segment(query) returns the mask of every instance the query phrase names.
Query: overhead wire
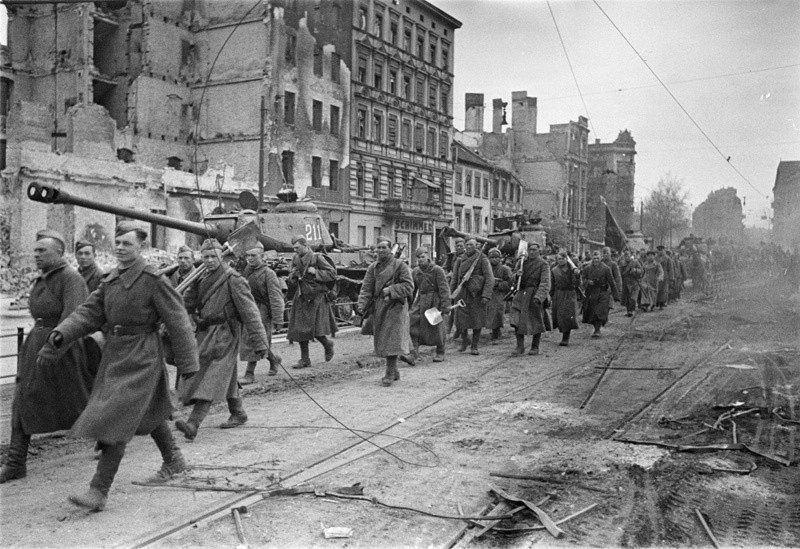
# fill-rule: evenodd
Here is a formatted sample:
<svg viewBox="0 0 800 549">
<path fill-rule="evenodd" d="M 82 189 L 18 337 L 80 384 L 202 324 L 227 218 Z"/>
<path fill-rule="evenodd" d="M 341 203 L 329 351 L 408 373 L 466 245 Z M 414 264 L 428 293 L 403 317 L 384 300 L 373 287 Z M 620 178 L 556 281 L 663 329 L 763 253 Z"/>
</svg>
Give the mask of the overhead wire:
<svg viewBox="0 0 800 549">
<path fill-rule="evenodd" d="M 591 0 L 611 24 L 659 83 L 678 106 L 705 138 L 713 148 L 740 177 L 761 196 L 768 199 L 768 196 L 758 189 L 735 165 L 731 163 L 731 156 L 724 153 L 682 104 L 674 94 L 654 70 L 643 57 L 618 26 L 596 0 Z"/>
<path fill-rule="evenodd" d="M 587 106 L 580 86 L 573 67 L 566 47 L 552 8 L 549 0 L 547 0 L 547 5 L 559 39 L 563 51 L 569 67 L 571 74 L 585 111 L 592 131 L 596 135 L 598 135 L 595 129 L 592 118 L 589 114 L 589 111 Z"/>
</svg>

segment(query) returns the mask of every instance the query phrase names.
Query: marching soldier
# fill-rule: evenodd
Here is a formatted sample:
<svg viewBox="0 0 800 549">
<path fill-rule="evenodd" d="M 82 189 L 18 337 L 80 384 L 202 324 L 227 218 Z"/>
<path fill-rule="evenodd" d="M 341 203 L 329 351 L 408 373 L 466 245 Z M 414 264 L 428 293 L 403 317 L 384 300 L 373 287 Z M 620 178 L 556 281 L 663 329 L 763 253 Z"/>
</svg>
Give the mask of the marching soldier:
<svg viewBox="0 0 800 549">
<path fill-rule="evenodd" d="M 410 334 L 408 303 L 414 289 L 411 270 L 404 262 L 394 257 L 391 250 L 392 244 L 388 239 L 379 238 L 376 245 L 378 260 L 368 267 L 358 300 L 358 308 L 362 315 L 371 316 L 373 330 L 371 334 L 365 329 L 366 335 L 374 335 L 374 349 L 377 356 L 386 358 L 386 371 L 381 383 L 387 387 L 400 378 L 397 366 L 398 356 L 409 354 Z"/>
<path fill-rule="evenodd" d="M 170 281 L 175 288 L 182 283 L 195 270 L 194 261 L 194 251 L 189 246 L 183 245 L 178 249 L 177 260 L 178 267 L 169 277 Z"/>
<path fill-rule="evenodd" d="M 94 244 L 80 239 L 75 245 L 75 255 L 78 265 L 78 270 L 85 282 L 89 293 L 92 293 L 99 285 L 102 278 L 105 274 L 98 267 L 95 262 L 96 252 Z"/>
<path fill-rule="evenodd" d="M 206 239 L 201 248 L 201 257 L 207 272 L 190 285 L 185 294 L 185 309 L 196 318 L 196 333 L 200 367 L 198 373 L 188 380 L 184 388 L 182 399 L 185 404 L 194 404 L 189 420 L 177 420 L 175 425 L 188 440 L 193 440 L 213 401 L 226 399 L 231 417 L 219 427 L 224 429 L 237 427 L 244 424 L 248 419 L 244 410 L 237 380 L 237 365 L 239 342 L 242 335 L 242 326 L 246 328 L 250 347 L 259 358 L 264 358 L 269 350 L 269 344 L 260 313 L 244 277 L 222 262 L 222 245 L 214 239 Z"/>
<path fill-rule="evenodd" d="M 488 305 L 488 323 L 487 327 L 492 330 L 491 339 L 491 344 L 495 345 L 500 338 L 502 329 L 504 324 L 505 308 L 505 298 L 511 287 L 512 272 L 510 268 L 503 264 L 501 251 L 496 248 L 492 248 L 487 254 L 491 265 L 494 278 L 494 284 L 492 293 L 492 297 Z"/>
<path fill-rule="evenodd" d="M 568 346 L 572 330 L 579 328 L 576 317 L 577 307 L 577 289 L 580 283 L 580 270 L 569 263 L 567 250 L 561 250 L 557 255 L 556 259 L 557 265 L 551 268 L 552 283 L 550 294 L 552 298 L 553 327 L 562 333 L 562 341 L 558 344 L 562 346 Z"/>
<path fill-rule="evenodd" d="M 425 311 L 434 308 L 439 309 L 443 315 L 449 315 L 451 302 L 449 288 L 444 270 L 432 261 L 428 248 L 422 246 L 416 250 L 417 266 L 412 273 L 416 294 L 409 313 L 410 319 L 410 334 L 413 348 L 411 355 L 401 355 L 401 360 L 413 366 L 418 356 L 419 345 L 431 345 L 435 346 L 434 362 L 443 362 L 445 353 L 445 342 L 444 321 L 436 325 L 431 324 L 425 315 Z"/>
<path fill-rule="evenodd" d="M 93 376 L 89 366 L 83 340 L 76 340 L 70 345 L 64 345 L 55 355 L 52 363 L 37 364 L 37 354 L 45 344 L 52 329 L 74 311 L 88 296 L 86 285 L 82 276 L 69 266 L 64 258 L 64 238 L 53 230 L 44 230 L 37 233 L 34 248 L 34 260 L 41 273 L 30 291 L 29 310 L 36 322 L 24 342 L 20 356 L 11 415 L 11 437 L 5 464 L 0 472 L 0 483 L 25 477 L 28 448 L 32 434 L 47 433 L 70 428 L 86 406 L 93 383 Z"/>
<path fill-rule="evenodd" d="M 465 243 L 465 252 L 461 259 L 456 263 L 450 283 L 452 300 L 463 299 L 467 306 L 456 309 L 456 328 L 461 331 L 462 339 L 460 352 L 464 352 L 470 344 L 468 330 L 472 329 L 471 350 L 471 355 L 479 355 L 478 346 L 482 328 L 488 325 L 487 306 L 492 296 L 492 291 L 494 284 L 494 275 L 488 259 L 478 248 L 475 238 L 470 238 Z M 460 285 L 462 290 L 457 291 Z"/>
<path fill-rule="evenodd" d="M 622 284 L 621 285 L 621 302 L 626 308 L 626 317 L 632 317 L 637 305 L 640 289 L 640 281 L 644 274 L 644 269 L 642 265 L 636 258 L 632 256 L 631 252 L 626 248 L 623 252 L 623 256 L 619 263 Z"/>
<path fill-rule="evenodd" d="M 593 251 L 591 263 L 582 270 L 582 278 L 587 296 L 584 301 L 583 322 L 592 324 L 594 328 L 591 338 L 600 338 L 600 330 L 607 322 L 612 299 L 619 300 L 619 293 L 611 269 L 603 263 L 600 252 Z"/>
<path fill-rule="evenodd" d="M 519 290 L 512 300 L 511 325 L 515 327 L 516 343 L 516 348 L 511 356 L 522 356 L 525 352 L 524 338 L 527 334 L 533 337 L 529 355 L 539 355 L 540 335 L 551 328 L 548 315 L 544 305 L 549 295 L 550 287 L 550 271 L 549 264 L 540 257 L 540 246 L 532 242 L 528 246 L 528 256 L 523 263 L 522 272 L 515 273 L 514 284 L 516 277 L 520 277 Z"/>
<path fill-rule="evenodd" d="M 448 279 L 451 283 L 456 269 L 464 255 L 465 249 L 465 240 L 461 237 L 456 237 L 454 240 L 454 252 L 449 265 Z M 456 330 L 453 336 L 454 341 L 461 339 L 461 330 L 456 321 L 456 314 L 450 314 L 447 319 L 447 326 L 446 335 L 449 334 L 455 324 Z"/>
<path fill-rule="evenodd" d="M 147 235 L 145 231 L 128 221 L 118 224 L 115 239 L 115 251 L 119 264 L 105 278 L 88 300 L 54 328 L 39 354 L 38 365 L 52 364 L 64 349 L 68 349 L 82 337 L 107 324 L 109 328 L 103 355 L 90 397 L 85 409 L 70 430 L 72 436 L 97 440 L 101 449 L 97 470 L 86 493 L 69 497 L 70 502 L 93 511 L 101 511 L 105 506 L 109 491 L 129 441 L 136 435 L 150 434 L 160 451 L 163 461 L 161 468 L 149 482 L 163 482 L 186 469 L 186 464 L 166 421 L 172 411 L 166 367 L 163 360 L 158 330 L 159 323 L 163 322 L 173 337 L 172 344 L 180 376 L 189 376 L 198 369 L 197 349 L 182 300 L 165 277 L 161 275 L 140 256 Z"/>
<path fill-rule="evenodd" d="M 268 375 L 273 376 L 278 373 L 278 367 L 282 362 L 281 358 L 273 353 L 271 347 L 271 336 L 273 332 L 273 328 L 278 329 L 283 325 L 284 299 L 280 282 L 274 271 L 265 264 L 263 259 L 264 247 L 260 242 L 255 247 L 246 251 L 245 255 L 248 265 L 245 270 L 244 274 L 259 310 L 270 348 L 267 356 L 270 366 Z M 254 374 L 258 358 L 248 344 L 248 337 L 243 337 L 240 355 L 240 359 L 247 362 L 247 369 L 245 375 L 239 382 L 243 385 L 255 383 Z"/>
<path fill-rule="evenodd" d="M 325 361 L 329 362 L 334 357 L 334 342 L 327 337 L 334 334 L 337 330 L 332 309 L 327 298 L 328 289 L 326 283 L 335 282 L 337 274 L 335 267 L 321 254 L 314 253 L 307 245 L 306 237 L 296 236 L 291 240 L 295 253 L 293 258 L 289 279 L 297 286 L 290 311 L 287 337 L 288 341 L 296 341 L 300 344 L 301 359 L 293 368 L 304 368 L 310 366 L 309 342 L 314 339 L 321 343 L 325 352 Z"/>
</svg>

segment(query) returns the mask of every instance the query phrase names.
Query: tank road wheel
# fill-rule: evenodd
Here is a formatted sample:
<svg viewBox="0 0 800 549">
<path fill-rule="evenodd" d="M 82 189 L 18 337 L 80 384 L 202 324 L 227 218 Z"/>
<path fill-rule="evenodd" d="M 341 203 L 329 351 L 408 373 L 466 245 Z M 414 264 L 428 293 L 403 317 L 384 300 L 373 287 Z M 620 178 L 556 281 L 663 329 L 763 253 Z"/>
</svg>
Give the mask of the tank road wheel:
<svg viewBox="0 0 800 549">
<path fill-rule="evenodd" d="M 338 296 L 334 302 L 334 313 L 337 323 L 343 322 L 348 323 L 354 311 L 354 306 L 352 300 L 345 296 Z"/>
</svg>

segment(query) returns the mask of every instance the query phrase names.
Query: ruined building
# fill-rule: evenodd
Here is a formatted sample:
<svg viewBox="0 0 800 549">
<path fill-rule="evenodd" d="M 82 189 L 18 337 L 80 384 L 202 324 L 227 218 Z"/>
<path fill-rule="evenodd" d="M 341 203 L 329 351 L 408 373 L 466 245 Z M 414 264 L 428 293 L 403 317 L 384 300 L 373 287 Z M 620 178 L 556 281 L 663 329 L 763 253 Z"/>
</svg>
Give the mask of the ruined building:
<svg viewBox="0 0 800 549">
<path fill-rule="evenodd" d="M 800 161 L 781 161 L 778 166 L 773 191 L 774 200 L 772 204 L 773 210 L 773 240 L 785 250 L 800 251 Z"/>
<path fill-rule="evenodd" d="M 29 249 L 33 234 L 43 223 L 67 233 L 68 239 L 82 238 L 89 229 L 113 230 L 114 216 L 71 207 L 49 208 L 21 199 L 28 182 L 37 178 L 78 195 L 195 220 L 215 210 L 232 208 L 241 189 L 263 193 L 268 208 L 280 188 L 293 188 L 301 198 L 313 199 L 332 233 L 349 242 L 371 243 L 379 231 L 417 244 L 432 233 L 431 220 L 444 219 L 451 203 L 452 173 L 450 146 L 453 33 L 460 23 L 423 0 L 364 1 L 200 0 L 182 2 L 135 0 L 71 4 L 37 5 L 7 3 L 10 83 L 4 86 L 9 107 L 7 168 L 3 174 L 3 197 L 19 227 L 12 239 L 19 249 Z M 184 242 L 186 235 L 153 227 L 154 244 L 172 249 Z"/>
<path fill-rule="evenodd" d="M 634 210 L 635 162 L 636 144 L 630 133 L 627 129 L 620 132 L 614 142 L 601 144 L 599 139 L 588 146 L 588 158 L 589 166 L 587 190 L 587 230 L 589 239 L 601 242 L 605 240 L 606 218 L 605 206 L 602 201 L 604 199 L 622 230 L 629 234 L 636 229 L 633 218 Z"/>
<path fill-rule="evenodd" d="M 718 242 L 742 244 L 744 232 L 742 201 L 737 195 L 735 187 L 728 187 L 711 192 L 706 200 L 696 207 L 692 214 L 692 230 L 694 235 L 707 239 L 711 238 Z"/>
<path fill-rule="evenodd" d="M 483 94 L 467 94 L 465 136 L 474 138 L 481 156 L 512 171 L 524 185 L 523 207 L 534 216 L 563 223 L 567 226 L 569 242 L 559 242 L 574 250 L 582 250 L 587 231 L 586 220 L 588 168 L 588 118 L 579 115 L 577 122 L 551 125 L 548 133 L 537 133 L 537 99 L 528 96 L 526 91 L 512 92 L 510 127 L 503 133 L 503 126 L 507 124 L 507 103 L 499 99 L 493 99 L 492 132 L 483 132 Z"/>
</svg>

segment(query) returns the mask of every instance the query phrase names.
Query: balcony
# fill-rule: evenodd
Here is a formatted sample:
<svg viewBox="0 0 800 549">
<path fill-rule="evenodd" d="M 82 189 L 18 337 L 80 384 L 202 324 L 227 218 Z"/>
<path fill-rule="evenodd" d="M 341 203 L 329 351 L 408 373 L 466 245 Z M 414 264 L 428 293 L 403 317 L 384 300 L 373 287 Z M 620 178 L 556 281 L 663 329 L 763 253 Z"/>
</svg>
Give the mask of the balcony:
<svg viewBox="0 0 800 549">
<path fill-rule="evenodd" d="M 423 202 L 408 200 L 397 198 L 388 198 L 383 201 L 383 210 L 387 215 L 394 216 L 398 216 L 402 215 L 409 216 L 415 216 L 427 218 L 436 218 L 442 216 L 443 208 L 441 202 L 430 200 Z"/>
</svg>

